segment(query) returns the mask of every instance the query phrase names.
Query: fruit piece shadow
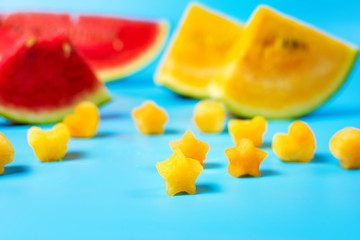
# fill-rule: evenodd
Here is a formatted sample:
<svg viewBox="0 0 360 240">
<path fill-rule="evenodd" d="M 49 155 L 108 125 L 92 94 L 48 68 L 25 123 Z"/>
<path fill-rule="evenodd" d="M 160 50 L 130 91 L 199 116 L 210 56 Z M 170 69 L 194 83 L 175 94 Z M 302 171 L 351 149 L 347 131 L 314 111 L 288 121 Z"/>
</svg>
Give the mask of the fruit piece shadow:
<svg viewBox="0 0 360 240">
<path fill-rule="evenodd" d="M 103 138 L 112 137 L 118 135 L 117 133 L 113 132 L 99 132 L 101 133 L 97 133 L 96 136 L 92 137 L 95 138 Z"/>
<path fill-rule="evenodd" d="M 330 155 L 323 154 L 317 153 L 316 153 L 314 157 L 310 162 L 311 163 L 325 163 L 329 162 L 330 158 L 331 159 Z"/>
<path fill-rule="evenodd" d="M 224 165 L 223 164 L 217 163 L 210 162 L 212 163 L 204 163 L 204 169 L 213 169 L 220 168 Z"/>
<path fill-rule="evenodd" d="M 25 174 L 31 171 L 30 170 L 28 167 L 21 165 L 16 165 L 18 166 L 13 166 L 5 167 L 5 171 L 4 174 L 0 175 L 0 177 L 9 175 L 20 174 Z"/>
<path fill-rule="evenodd" d="M 247 120 L 252 118 L 239 116 L 230 112 L 229 114 L 228 112 L 228 118 L 231 119 L 236 119 Z"/>
<path fill-rule="evenodd" d="M 104 113 L 106 114 L 101 114 L 101 119 L 104 120 L 111 120 L 115 119 L 115 120 L 128 117 L 129 115 L 129 114 L 113 113 Z"/>
<path fill-rule="evenodd" d="M 86 155 L 82 152 L 68 152 L 64 157 L 63 159 L 64 161 L 75 160 L 81 159 L 85 157 Z"/>
<path fill-rule="evenodd" d="M 196 194 L 203 194 L 212 193 L 216 193 L 221 191 L 220 186 L 215 184 L 197 184 L 196 187 Z M 188 193 L 184 192 L 180 192 L 176 194 L 173 196 L 178 196 L 189 195 Z"/>
<path fill-rule="evenodd" d="M 263 169 L 265 170 L 261 170 L 261 177 L 269 177 L 281 175 L 281 173 L 275 170 L 271 169 Z"/>
<path fill-rule="evenodd" d="M 274 176 L 281 175 L 281 173 L 272 169 L 263 169 L 265 170 L 261 170 L 261 176 L 259 177 L 270 177 Z M 240 179 L 252 179 L 252 178 L 256 179 L 258 177 L 251 176 L 253 175 L 246 174 L 238 177 L 236 178 Z"/>
<path fill-rule="evenodd" d="M 261 144 L 260 148 L 272 148 L 272 142 L 270 141 L 264 141 L 262 145 Z"/>
<path fill-rule="evenodd" d="M 9 127 L 20 126 L 24 126 L 28 124 L 25 124 L 17 123 L 6 120 L 7 121 L 1 122 L 0 123 L 0 127 Z"/>
<path fill-rule="evenodd" d="M 171 129 L 166 129 L 164 132 L 164 134 L 168 135 L 172 135 L 180 133 L 180 131 L 175 129 L 173 129 L 169 128 Z"/>
<path fill-rule="evenodd" d="M 199 184 L 196 186 L 197 190 L 196 193 L 199 194 L 216 193 L 221 192 L 221 190 L 220 186 L 216 184 L 211 184 L 208 183 L 204 184 Z"/>
</svg>

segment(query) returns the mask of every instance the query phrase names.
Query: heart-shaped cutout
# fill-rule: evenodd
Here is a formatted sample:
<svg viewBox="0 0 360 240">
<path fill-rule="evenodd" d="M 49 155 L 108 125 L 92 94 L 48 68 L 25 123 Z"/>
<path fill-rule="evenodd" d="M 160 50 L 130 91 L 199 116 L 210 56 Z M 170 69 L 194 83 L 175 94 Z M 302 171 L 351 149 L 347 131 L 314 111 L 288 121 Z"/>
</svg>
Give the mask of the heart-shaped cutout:
<svg viewBox="0 0 360 240">
<path fill-rule="evenodd" d="M 246 138 L 252 141 L 255 146 L 258 147 L 262 145 L 263 141 L 263 136 L 266 131 L 267 126 L 267 122 L 266 119 L 260 116 L 257 116 L 252 119 L 247 120 L 237 119 L 231 119 L 228 124 L 229 132 L 232 136 L 234 144 L 237 145 L 239 141 L 243 138 Z"/>
<path fill-rule="evenodd" d="M 273 140 L 272 147 L 276 155 L 282 160 L 288 162 L 307 162 L 311 161 L 314 155 L 315 150 L 316 146 L 316 142 L 314 134 L 309 126 L 305 122 L 301 121 L 295 121 L 289 125 L 289 134 L 278 133 L 274 135 Z"/>
<path fill-rule="evenodd" d="M 77 138 L 89 138 L 95 136 L 97 132 L 98 127 L 100 120 L 100 116 L 99 111 L 96 105 L 90 102 L 82 102 L 77 105 L 75 109 L 73 114 L 66 116 L 63 122 L 69 129 L 71 136 Z"/>
<path fill-rule="evenodd" d="M 67 126 L 61 123 L 55 125 L 53 129 L 49 130 L 43 130 L 38 127 L 31 127 L 28 131 L 28 141 L 30 145 L 33 149 L 36 155 L 40 161 L 44 162 L 59 161 L 64 157 L 67 152 L 67 145 L 70 139 L 70 134 L 69 130 Z"/>
</svg>

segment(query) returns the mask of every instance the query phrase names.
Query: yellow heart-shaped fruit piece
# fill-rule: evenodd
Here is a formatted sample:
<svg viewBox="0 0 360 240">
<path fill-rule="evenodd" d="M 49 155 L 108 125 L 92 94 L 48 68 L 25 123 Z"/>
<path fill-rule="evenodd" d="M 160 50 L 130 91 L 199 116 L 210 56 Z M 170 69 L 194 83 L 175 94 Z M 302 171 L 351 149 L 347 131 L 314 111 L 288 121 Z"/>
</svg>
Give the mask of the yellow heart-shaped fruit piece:
<svg viewBox="0 0 360 240">
<path fill-rule="evenodd" d="M 67 152 L 67 145 L 70 139 L 70 134 L 69 130 L 67 126 L 61 123 L 55 125 L 53 129 L 49 130 L 43 130 L 40 128 L 35 126 L 30 128 L 27 135 L 29 144 L 34 150 L 35 154 L 41 162 L 60 161 L 64 157 Z"/>
<path fill-rule="evenodd" d="M 294 121 L 289 127 L 289 133 L 287 134 L 279 133 L 273 136 L 273 140 L 272 147 L 276 155 L 282 160 L 288 162 L 301 162 L 305 163 L 311 161 L 314 156 L 314 154 L 316 147 L 316 142 L 314 134 L 309 126 L 305 122 L 301 121 Z"/>
<path fill-rule="evenodd" d="M 241 138 L 246 138 L 252 141 L 255 146 L 258 147 L 262 145 L 263 141 L 263 135 L 266 131 L 267 123 L 266 119 L 260 116 L 257 116 L 252 119 L 247 120 L 235 119 L 230 120 L 228 125 L 229 131 L 233 138 L 234 144 L 237 145 Z"/>
<path fill-rule="evenodd" d="M 75 107 L 74 114 L 67 115 L 63 121 L 63 122 L 69 129 L 71 136 L 77 138 L 89 138 L 95 136 L 97 132 L 98 127 L 100 120 L 100 116 L 99 111 L 97 106 L 91 102 L 82 102 Z"/>
</svg>

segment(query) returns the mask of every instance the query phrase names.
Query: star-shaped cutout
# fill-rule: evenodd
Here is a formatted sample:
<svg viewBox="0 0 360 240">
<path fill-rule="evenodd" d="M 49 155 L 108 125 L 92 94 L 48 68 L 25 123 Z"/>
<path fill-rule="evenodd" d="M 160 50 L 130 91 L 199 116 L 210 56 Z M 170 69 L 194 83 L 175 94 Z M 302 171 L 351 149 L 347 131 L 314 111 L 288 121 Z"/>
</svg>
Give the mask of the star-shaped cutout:
<svg viewBox="0 0 360 240">
<path fill-rule="evenodd" d="M 239 140 L 238 144 L 234 147 L 225 150 L 225 154 L 226 154 L 230 163 L 228 167 L 228 173 L 234 177 L 239 177 L 249 175 L 249 176 L 258 177 L 262 175 L 259 168 L 261 163 L 265 158 L 268 153 L 260 149 L 256 148 L 251 140 L 244 138 Z"/>
<path fill-rule="evenodd" d="M 186 157 L 178 148 L 168 160 L 156 163 L 156 167 L 160 175 L 165 179 L 166 189 L 167 194 L 171 196 L 175 195 L 179 193 L 185 192 L 189 194 L 196 194 L 196 187 L 195 183 L 197 178 L 203 169 L 202 165 L 196 160 Z"/>
<path fill-rule="evenodd" d="M 63 122 L 69 129 L 71 136 L 75 138 L 90 138 L 96 135 L 98 127 L 100 120 L 100 115 L 98 107 L 92 102 L 85 101 L 79 103 L 75 108 L 73 114 L 69 114 L 64 118 Z"/>
<path fill-rule="evenodd" d="M 138 108 L 134 109 L 132 113 L 133 118 L 137 127 L 141 133 L 146 135 L 157 134 L 162 134 L 164 131 L 164 127 L 168 117 L 164 109 L 163 109 L 159 107 L 152 101 L 147 101 L 143 103 L 143 105 Z"/>
<path fill-rule="evenodd" d="M 208 152 L 210 147 L 207 143 L 200 140 L 196 139 L 192 131 L 188 130 L 189 131 L 186 131 L 182 138 L 179 140 L 174 141 L 170 142 L 170 145 L 171 149 L 175 151 L 177 149 L 181 150 L 184 155 L 188 158 L 191 158 L 197 160 L 203 165 L 204 160 L 205 162 L 207 152 Z"/>
<path fill-rule="evenodd" d="M 266 119 L 260 116 L 257 116 L 252 119 L 248 120 L 246 120 L 234 119 L 230 120 L 228 125 L 229 129 L 229 133 L 232 135 L 234 143 L 237 144 L 239 140 L 243 138 L 247 138 L 251 140 L 254 144 L 257 147 L 261 146 L 263 141 L 263 134 L 265 133 L 267 124 Z"/>
</svg>

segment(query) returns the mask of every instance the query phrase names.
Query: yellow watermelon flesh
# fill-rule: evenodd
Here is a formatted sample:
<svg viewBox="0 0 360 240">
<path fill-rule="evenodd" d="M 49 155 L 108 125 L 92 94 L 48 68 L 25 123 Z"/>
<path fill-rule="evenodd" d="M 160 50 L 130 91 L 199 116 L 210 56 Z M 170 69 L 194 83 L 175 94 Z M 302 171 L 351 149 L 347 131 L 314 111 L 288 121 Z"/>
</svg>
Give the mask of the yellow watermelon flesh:
<svg viewBox="0 0 360 240">
<path fill-rule="evenodd" d="M 223 15 L 198 4 L 191 4 L 185 13 L 176 33 L 173 35 L 172 40 L 164 56 L 155 76 L 155 80 L 157 84 L 166 86 L 179 94 L 191 97 L 207 97 L 208 93 L 207 89 L 208 85 L 222 66 L 223 61 L 228 51 L 239 37 L 243 29 L 242 24 Z"/>
<path fill-rule="evenodd" d="M 336 92 L 345 80 L 352 67 L 358 53 L 356 48 L 314 28 L 282 14 L 266 6 L 260 6 L 255 12 L 245 28 L 241 38 L 229 53 L 224 68 L 217 75 L 210 89 L 212 96 L 221 99 L 233 113 L 247 117 L 261 115 L 267 118 L 278 119 L 299 117 L 312 111 L 323 103 Z"/>
</svg>

